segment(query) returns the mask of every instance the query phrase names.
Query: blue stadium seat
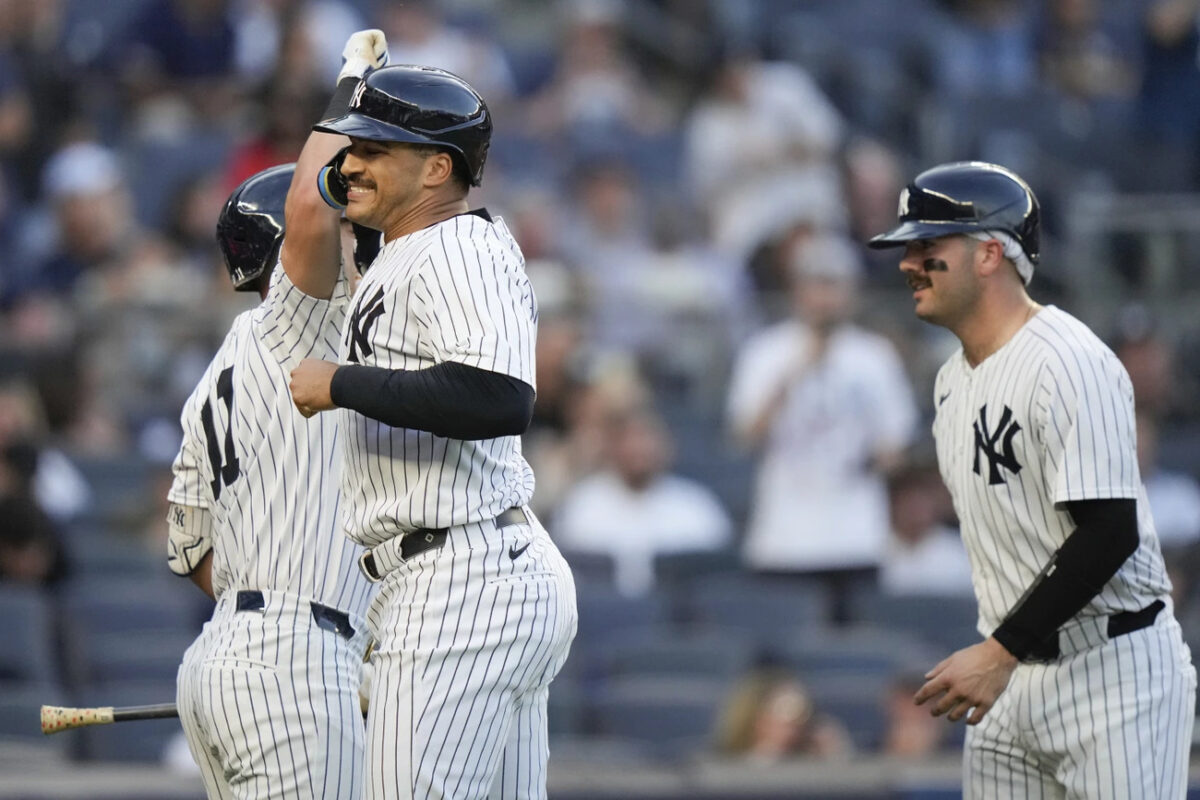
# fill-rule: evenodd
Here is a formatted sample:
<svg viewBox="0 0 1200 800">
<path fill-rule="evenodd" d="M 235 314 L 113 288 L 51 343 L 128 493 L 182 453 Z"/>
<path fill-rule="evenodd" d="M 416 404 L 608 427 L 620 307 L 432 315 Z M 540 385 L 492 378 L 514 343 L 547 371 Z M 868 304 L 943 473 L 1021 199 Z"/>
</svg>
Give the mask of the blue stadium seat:
<svg viewBox="0 0 1200 800">
<path fill-rule="evenodd" d="M 17 739 L 38 742 L 47 740 L 40 727 L 40 709 L 42 705 L 70 705 L 62 688 L 52 683 L 40 682 L 25 684 L 0 686 L 0 741 Z"/>
<path fill-rule="evenodd" d="M 591 708 L 595 732 L 607 737 L 639 741 L 646 748 L 665 758 L 679 757 L 704 751 L 709 744 L 719 708 L 727 689 L 727 683 L 723 681 L 661 677 L 620 678 L 606 684 L 593 700 Z"/>
<path fill-rule="evenodd" d="M 624 596 L 612 588 L 581 585 L 577 589 L 579 624 L 576 642 L 586 642 L 590 644 L 602 644 L 618 637 L 627 636 L 636 631 L 660 628 L 667 620 L 666 605 L 662 596 L 658 594 L 634 597 Z"/>
<path fill-rule="evenodd" d="M 60 678 L 55 665 L 51 599 L 41 589 L 0 583 L 0 618 L 3 622 L 0 637 L 0 683 L 22 683 L 55 682 Z"/>
<path fill-rule="evenodd" d="M 184 653 L 194 640 L 192 633 L 186 630 L 172 631 L 125 632 L 91 636 L 86 643 L 86 676 L 91 685 L 103 685 L 134 680 L 165 682 L 174 680 Z"/>
<path fill-rule="evenodd" d="M 782 631 L 822 625 L 828 616 L 828 598 L 825 588 L 817 584 L 768 580 L 749 574 L 735 574 L 694 582 L 686 600 L 685 620 L 693 624 L 726 628 L 743 632 L 765 643 L 774 643 Z"/>
<path fill-rule="evenodd" d="M 615 641 L 602 652 L 604 660 L 603 674 L 613 679 L 635 676 L 690 679 L 694 678 L 730 681 L 751 665 L 755 656 L 754 642 L 736 631 L 710 629 L 706 631 L 673 635 L 662 633 L 643 635 Z"/>
<path fill-rule="evenodd" d="M 873 678 L 881 681 L 914 664 L 935 664 L 942 657 L 930 652 L 928 646 L 906 633 L 868 626 L 855 626 L 846 628 L 801 630 L 779 646 L 779 654 L 784 661 L 797 669 L 806 681 L 826 679 L 829 675 L 847 678 Z"/>
<path fill-rule="evenodd" d="M 978 606 L 973 596 L 918 595 L 896 596 L 877 594 L 868 598 L 860 605 L 857 618 L 868 624 L 895 631 L 907 632 L 918 639 L 948 653 L 977 642 L 981 639 L 977 629 Z"/>
</svg>

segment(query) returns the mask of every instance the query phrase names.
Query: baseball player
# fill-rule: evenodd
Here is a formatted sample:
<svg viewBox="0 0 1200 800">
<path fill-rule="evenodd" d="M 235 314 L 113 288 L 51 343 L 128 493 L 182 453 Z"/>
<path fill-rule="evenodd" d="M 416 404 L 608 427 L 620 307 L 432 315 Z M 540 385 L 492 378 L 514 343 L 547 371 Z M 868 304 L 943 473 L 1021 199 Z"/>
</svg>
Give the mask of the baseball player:
<svg viewBox="0 0 1200 800">
<path fill-rule="evenodd" d="M 978 161 L 939 165 L 918 175 L 901 193 L 898 227 L 871 240 L 871 247 L 905 247 L 900 267 L 912 291 L 917 317 L 952 330 L 962 345 L 936 375 L 934 433 L 941 474 L 953 497 L 972 568 L 982 642 L 954 653 L 931 669 L 914 700 L 955 721 L 967 718 L 964 777 L 967 798 L 1184 798 L 1195 703 L 1196 676 L 1168 595 L 1170 588 L 1135 457 L 1134 400 L 1129 377 L 1112 352 L 1085 325 L 1057 307 L 1037 305 L 1025 291 L 1039 258 L 1038 204 L 1026 181 L 1003 167 Z"/>
<path fill-rule="evenodd" d="M 262 304 L 238 316 L 182 413 L 184 442 L 174 464 L 175 479 L 169 493 L 169 564 L 176 573 L 189 576 L 217 600 L 213 616 L 185 655 L 178 674 L 177 703 L 183 728 L 211 798 L 358 798 L 362 790 L 364 728 L 358 693 L 368 636 L 364 619 L 372 588 L 356 567 L 361 550 L 340 533 L 341 504 L 336 475 L 341 456 L 341 437 L 332 419 L 301 417 L 292 406 L 287 375 L 304 357 L 334 355 L 349 296 L 342 268 L 339 215 L 322 202 L 316 180 L 322 166 L 346 141 L 344 137 L 314 132 L 295 164 L 271 168 L 248 179 L 229 198 L 218 222 L 218 239 L 235 288 L 260 293 Z M 380 31 L 362 31 L 350 36 L 345 51 L 346 61 L 331 108 L 343 110 L 361 74 L 386 62 L 386 44 Z"/>
<path fill-rule="evenodd" d="M 369 548 L 359 564 L 379 589 L 367 619 L 377 645 L 367 727 L 367 798 L 538 798 L 546 795 L 548 685 L 565 660 L 576 626 L 574 584 L 568 566 L 527 504 L 534 487 L 533 473 L 522 456 L 519 436 L 529 424 L 534 396 L 534 350 L 537 309 L 519 248 L 502 220 L 468 208 L 468 190 L 480 182 L 493 122 L 476 90 L 450 73 L 422 67 L 396 66 L 377 70 L 357 86 L 348 115 L 316 128 L 350 136 L 351 145 L 323 184 L 352 221 L 382 231 L 384 243 L 351 302 L 337 362 L 307 359 L 292 373 L 293 401 L 305 415 L 336 408 L 345 452 L 342 482 L 349 537 Z"/>
</svg>

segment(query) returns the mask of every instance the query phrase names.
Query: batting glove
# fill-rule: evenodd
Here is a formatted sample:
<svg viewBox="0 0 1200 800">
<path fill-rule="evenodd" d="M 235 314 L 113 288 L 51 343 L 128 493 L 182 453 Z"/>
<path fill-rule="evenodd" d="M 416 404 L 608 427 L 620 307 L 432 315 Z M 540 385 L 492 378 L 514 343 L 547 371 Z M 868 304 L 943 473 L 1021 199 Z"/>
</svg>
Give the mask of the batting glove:
<svg viewBox="0 0 1200 800">
<path fill-rule="evenodd" d="M 370 29 L 353 33 L 348 39 L 343 50 L 343 62 L 338 78 L 338 82 L 347 77 L 364 78 L 373 71 L 387 65 L 389 57 L 385 35 L 380 29 Z"/>
</svg>

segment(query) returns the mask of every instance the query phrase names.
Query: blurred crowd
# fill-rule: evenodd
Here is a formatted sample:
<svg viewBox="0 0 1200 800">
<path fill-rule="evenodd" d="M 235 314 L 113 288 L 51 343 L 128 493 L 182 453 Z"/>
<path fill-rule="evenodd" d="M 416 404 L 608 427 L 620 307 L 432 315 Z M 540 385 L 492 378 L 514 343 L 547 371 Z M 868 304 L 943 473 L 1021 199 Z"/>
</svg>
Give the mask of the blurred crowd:
<svg viewBox="0 0 1200 800">
<path fill-rule="evenodd" d="M 1200 1 L 1186 0 L 441 0 L 0 0 L 0 581 L 69 588 L 101 541 L 135 545 L 165 567 L 165 489 L 180 436 L 178 413 L 232 319 L 249 301 L 230 290 L 213 234 L 227 192 L 257 170 L 294 159 L 328 98 L 346 35 L 366 26 L 385 30 L 393 62 L 439 66 L 465 77 L 486 97 L 497 124 L 482 187 L 471 200 L 505 218 L 523 249 L 540 305 L 537 407 L 523 447 L 538 476 L 534 507 L 575 565 L 582 592 L 668 605 L 667 622 L 695 622 L 673 590 L 704 594 L 709 576 L 745 578 L 743 597 L 766 585 L 787 620 L 791 591 L 821 598 L 818 625 L 843 632 L 864 621 L 864 597 L 972 597 L 968 566 L 928 440 L 933 372 L 955 345 L 947 333 L 915 322 L 891 252 L 866 251 L 861 242 L 894 222 L 897 195 L 909 175 L 940 161 L 975 157 L 1002 162 L 1027 177 L 1044 205 L 1044 256 L 1030 294 L 1073 310 L 1082 276 L 1104 268 L 1108 316 L 1086 320 L 1106 336 L 1135 379 L 1143 477 L 1173 573 L 1183 626 L 1200 645 L 1200 610 L 1194 577 L 1200 531 L 1200 350 L 1193 319 L 1173 312 L 1200 282 L 1186 276 L 1200 251 L 1198 230 L 1103 231 L 1104 264 L 1078 264 L 1070 209 L 1077 194 L 1200 192 Z M 861 747 L 850 720 L 828 713 L 792 661 L 759 647 L 722 678 L 729 693 L 704 740 L 717 751 L 768 760 L 797 754 L 842 757 Z M 879 710 L 890 726 L 870 744 L 897 756 L 916 756 L 955 746 L 955 738 L 906 703 L 924 666 L 904 661 L 882 683 Z M 1154 294 L 1164 251 L 1183 283 Z M 581 666 L 579 692 L 594 686 L 597 670 Z M 588 733 L 587 709 L 563 728 Z"/>
</svg>

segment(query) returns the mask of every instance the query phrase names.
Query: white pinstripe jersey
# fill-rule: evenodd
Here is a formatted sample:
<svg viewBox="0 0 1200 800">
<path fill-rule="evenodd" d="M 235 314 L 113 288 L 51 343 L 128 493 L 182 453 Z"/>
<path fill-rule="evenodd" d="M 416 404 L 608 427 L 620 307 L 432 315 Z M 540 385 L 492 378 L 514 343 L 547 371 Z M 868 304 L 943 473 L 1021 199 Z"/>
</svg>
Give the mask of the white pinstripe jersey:
<svg viewBox="0 0 1200 800">
<path fill-rule="evenodd" d="M 951 492 L 971 564 L 980 611 L 979 633 L 986 636 L 998 627 L 1074 528 L 1064 502 L 1089 499 L 1137 498 L 1141 542 L 1136 551 L 1079 616 L 1140 609 L 1168 593 L 1170 587 L 1136 462 L 1133 389 L 1127 373 L 1111 350 L 1080 321 L 1056 307 L 1045 306 L 1004 345 L 972 370 L 960 348 L 941 368 L 935 382 L 936 414 L 933 427 L 942 478 Z"/>
<path fill-rule="evenodd" d="M 227 588 L 273 590 L 308 598 L 363 618 L 370 600 L 370 587 L 356 566 L 360 550 L 340 534 L 341 508 L 336 473 L 342 462 L 339 432 L 331 415 L 319 414 L 307 420 L 295 410 L 289 388 L 289 372 L 305 357 L 332 358 L 348 301 L 346 280 L 339 280 L 330 301 L 309 297 L 293 285 L 281 266 L 276 266 L 266 300 L 257 307 L 238 316 L 181 414 L 185 440 L 173 466 L 175 478 L 167 498 L 173 503 L 209 509 L 213 522 L 213 590 L 218 596 Z M 203 548 L 207 545 L 197 541 L 189 546 Z M 173 549 L 190 543 L 172 542 Z"/>
<path fill-rule="evenodd" d="M 501 219 L 491 221 L 475 213 L 457 216 L 386 243 L 357 288 L 341 339 L 340 362 L 414 371 L 450 361 L 511 376 L 534 387 L 537 308 L 520 249 Z M 476 441 L 453 440 L 416 430 L 392 427 L 348 409 L 338 411 L 345 443 L 345 465 L 341 480 L 347 504 L 347 534 L 368 547 L 415 528 L 443 528 L 491 519 L 511 507 L 526 504 L 534 491 L 533 472 L 523 457 L 519 437 L 512 436 Z"/>
</svg>

